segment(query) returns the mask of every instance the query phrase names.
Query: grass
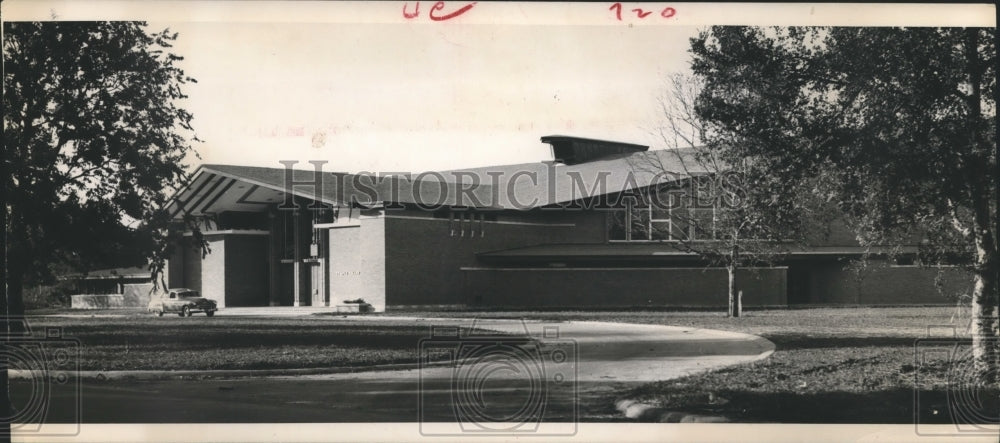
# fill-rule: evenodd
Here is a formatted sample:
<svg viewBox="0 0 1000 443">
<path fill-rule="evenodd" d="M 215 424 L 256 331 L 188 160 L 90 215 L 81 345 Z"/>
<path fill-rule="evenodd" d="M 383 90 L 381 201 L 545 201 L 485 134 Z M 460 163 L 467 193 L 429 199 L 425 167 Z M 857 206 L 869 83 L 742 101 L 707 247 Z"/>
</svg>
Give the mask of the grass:
<svg viewBox="0 0 1000 443">
<path fill-rule="evenodd" d="M 937 336 L 950 336 L 952 327 L 962 331 L 967 320 L 966 311 L 947 307 L 908 307 L 904 308 L 822 308 L 747 311 L 741 319 L 730 319 L 718 312 L 612 311 L 404 312 L 400 315 L 435 317 L 521 318 L 554 321 L 590 320 L 671 325 L 734 331 L 763 336 L 776 344 L 776 352 L 765 360 L 667 381 L 627 387 L 625 391 L 606 390 L 604 395 L 638 399 L 680 412 L 720 415 L 739 422 L 843 423 L 914 423 L 915 416 L 923 423 L 951 423 L 954 419 L 951 406 L 963 405 L 994 419 L 1000 415 L 1000 393 L 997 389 L 976 390 L 981 406 L 952 401 L 955 383 L 949 375 L 969 376 L 969 371 L 954 371 L 948 354 L 926 361 L 916 361 L 926 350 L 947 351 L 967 349 L 967 342 L 930 347 L 916 339 L 928 337 L 929 330 Z M 43 326 L 61 326 L 66 336 L 78 337 L 83 341 L 81 369 L 244 369 L 349 366 L 412 362 L 418 358 L 417 342 L 430 334 L 428 328 L 384 319 L 376 322 L 339 322 L 319 317 L 273 318 L 196 317 L 184 319 L 176 317 L 152 318 L 148 316 L 100 317 L 105 312 L 94 312 L 99 316 L 78 318 L 38 317 L 30 319 L 36 334 Z M 608 406 L 617 398 L 589 399 Z"/>
<path fill-rule="evenodd" d="M 418 341 L 429 336 L 429 326 L 414 326 L 412 322 L 362 321 L 342 322 L 310 317 L 280 318 L 195 317 L 183 318 L 172 316 L 157 318 L 146 315 L 133 315 L 121 317 L 29 317 L 29 323 L 34 334 L 44 334 L 45 327 L 61 327 L 63 336 L 81 340 L 79 370 L 187 370 L 210 369 L 267 369 L 368 366 L 372 365 L 417 362 L 419 355 Z"/>
<path fill-rule="evenodd" d="M 908 307 L 904 308 L 825 308 L 748 311 L 743 318 L 729 319 L 719 312 L 592 311 L 427 313 L 426 315 L 540 319 L 560 321 L 596 320 L 683 326 L 742 332 L 763 336 L 776 344 L 776 351 L 769 358 L 756 362 L 672 380 L 642 385 L 622 394 L 622 398 L 636 398 L 674 411 L 718 415 L 740 422 L 842 423 L 884 423 L 913 424 L 915 416 L 923 423 L 953 423 L 951 406 L 959 405 L 997 419 L 1000 415 L 1000 391 L 994 388 L 970 390 L 980 396 L 981 405 L 949 400 L 949 396 L 962 391 L 952 377 L 967 380 L 971 373 L 960 359 L 955 363 L 947 359 L 951 352 L 968 350 L 968 341 L 947 342 L 933 347 L 917 340 L 931 333 L 938 337 L 950 337 L 953 329 L 962 331 L 967 321 L 966 311 L 950 307 Z M 917 355 L 941 357 L 918 362 Z"/>
</svg>

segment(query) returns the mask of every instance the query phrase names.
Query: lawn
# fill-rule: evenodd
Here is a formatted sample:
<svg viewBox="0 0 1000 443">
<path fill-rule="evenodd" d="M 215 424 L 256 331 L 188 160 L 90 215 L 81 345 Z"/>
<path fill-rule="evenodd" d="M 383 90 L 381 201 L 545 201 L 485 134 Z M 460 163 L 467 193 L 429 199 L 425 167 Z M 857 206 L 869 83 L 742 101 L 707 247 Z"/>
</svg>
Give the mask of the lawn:
<svg viewBox="0 0 1000 443">
<path fill-rule="evenodd" d="M 742 332 L 763 336 L 776 344 L 776 352 L 765 360 L 668 381 L 646 384 L 623 393 L 622 398 L 637 398 L 675 411 L 719 415 L 742 422 L 844 423 L 914 423 L 915 389 L 919 383 L 919 418 L 922 423 L 950 423 L 952 419 L 948 395 L 956 393 L 948 374 L 964 377 L 970 374 L 961 364 L 950 364 L 946 358 L 953 349 L 968 350 L 968 342 L 930 346 L 916 340 L 930 336 L 938 338 L 951 337 L 953 328 L 961 331 L 968 320 L 966 311 L 950 307 L 906 307 L 902 308 L 825 308 L 748 311 L 743 318 L 729 319 L 719 312 L 590 311 L 426 313 L 439 316 L 450 315 L 489 318 L 527 318 L 563 321 L 576 320 L 597 320 L 685 326 Z M 977 394 L 982 407 L 970 406 L 966 412 L 980 412 L 996 420 L 1000 415 L 1000 391 L 992 390 L 970 391 Z M 941 356 L 922 363 L 916 362 L 916 355 Z"/>
<path fill-rule="evenodd" d="M 29 317 L 29 323 L 34 334 L 44 334 L 45 327 L 62 327 L 63 336 L 81 340 L 80 370 L 152 370 L 245 369 L 352 367 L 399 363 L 416 363 L 419 355 L 418 341 L 429 336 L 429 326 L 416 326 L 411 322 L 378 321 L 374 322 L 354 321 L 346 322 L 314 317 L 270 318 L 207 317 L 199 315 L 189 318 L 170 316 L 159 318 L 146 315 L 108 317 Z"/>
<path fill-rule="evenodd" d="M 924 363 L 915 360 L 927 350 L 952 351 L 955 345 L 929 347 L 916 340 L 928 337 L 949 338 L 953 327 L 960 331 L 967 320 L 966 311 L 945 307 L 909 307 L 901 308 L 825 308 L 746 311 L 744 318 L 730 319 L 718 312 L 611 311 L 435 312 L 401 312 L 408 316 L 483 318 L 520 318 L 556 321 L 592 320 L 684 326 L 742 332 L 763 336 L 776 344 L 776 352 L 765 360 L 663 382 L 607 390 L 609 398 L 591 400 L 608 406 L 619 398 L 635 398 L 679 412 L 720 415 L 739 422 L 844 423 L 914 423 L 916 392 L 920 393 L 917 414 L 921 423 L 949 423 L 952 419 L 949 373 L 948 353 Z M 81 370 L 168 369 L 260 369 L 364 366 L 418 361 L 418 341 L 429 336 L 428 326 L 414 326 L 411 322 L 386 320 L 345 322 L 321 316 L 285 318 L 191 317 L 153 317 L 139 314 L 121 317 L 31 317 L 30 324 L 37 334 L 47 326 L 62 326 L 64 336 L 80 338 L 82 345 Z M 968 409 L 996 418 L 1000 413 L 1000 393 L 996 389 L 976 392 L 982 405 Z M 959 342 L 958 349 L 967 349 L 967 342 Z"/>
</svg>

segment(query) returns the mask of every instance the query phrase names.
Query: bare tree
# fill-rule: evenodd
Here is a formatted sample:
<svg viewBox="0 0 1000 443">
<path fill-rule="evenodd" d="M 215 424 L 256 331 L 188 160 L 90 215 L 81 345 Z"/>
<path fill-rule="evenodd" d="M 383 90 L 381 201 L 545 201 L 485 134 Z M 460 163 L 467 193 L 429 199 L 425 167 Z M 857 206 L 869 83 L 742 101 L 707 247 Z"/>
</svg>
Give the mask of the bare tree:
<svg viewBox="0 0 1000 443">
<path fill-rule="evenodd" d="M 704 84 L 698 77 L 681 74 L 668 76 L 663 95 L 659 99 L 661 122 L 653 131 L 668 149 L 633 158 L 632 166 L 635 170 L 664 177 L 651 191 L 651 198 L 644 204 L 629 209 L 638 215 L 630 217 L 630 229 L 649 240 L 670 242 L 679 250 L 695 254 L 706 262 L 709 267 L 725 267 L 728 275 L 728 315 L 735 318 L 741 315 L 741 292 L 737 271 L 746 268 L 773 264 L 801 234 L 801 202 L 776 199 L 767 189 L 776 183 L 765 176 L 759 176 L 753 163 L 745 159 L 724 158 L 723 151 L 708 143 L 710 129 L 703 124 L 696 110 L 696 100 Z"/>
</svg>

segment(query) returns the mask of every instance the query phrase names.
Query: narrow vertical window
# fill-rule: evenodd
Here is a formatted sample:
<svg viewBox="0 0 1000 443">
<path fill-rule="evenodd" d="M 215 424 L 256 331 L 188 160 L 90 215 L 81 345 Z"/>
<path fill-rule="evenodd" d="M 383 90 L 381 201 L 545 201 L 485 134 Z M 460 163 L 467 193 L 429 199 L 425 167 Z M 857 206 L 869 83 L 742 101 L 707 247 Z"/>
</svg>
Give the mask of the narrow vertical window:
<svg viewBox="0 0 1000 443">
<path fill-rule="evenodd" d="M 454 237 L 456 233 L 455 232 L 455 213 L 454 211 L 450 211 L 448 212 L 449 220 L 449 235 L 450 237 Z"/>
</svg>

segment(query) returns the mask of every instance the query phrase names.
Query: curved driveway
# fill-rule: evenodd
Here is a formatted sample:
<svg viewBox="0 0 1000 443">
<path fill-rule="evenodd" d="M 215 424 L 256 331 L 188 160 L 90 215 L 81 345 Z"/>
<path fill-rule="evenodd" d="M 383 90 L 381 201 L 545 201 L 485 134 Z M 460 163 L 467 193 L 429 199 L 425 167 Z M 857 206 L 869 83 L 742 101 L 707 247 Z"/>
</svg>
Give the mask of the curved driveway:
<svg viewBox="0 0 1000 443">
<path fill-rule="evenodd" d="M 498 421 L 520 423 L 540 422 L 568 425 L 577 421 L 620 420 L 612 402 L 623 390 L 642 382 L 665 380 L 724 366 L 766 358 L 775 348 L 769 341 L 751 335 L 693 328 L 596 322 L 551 322 L 504 320 L 478 320 L 474 326 L 514 335 L 455 337 L 456 326 L 473 326 L 473 320 L 410 318 L 414 323 L 434 325 L 436 336 L 422 343 L 429 352 L 453 352 L 475 363 L 446 366 L 438 365 L 414 369 L 314 375 L 192 380 L 128 380 L 84 381 L 82 420 L 86 423 L 106 423 L 401 422 L 420 423 L 420 432 L 427 434 L 464 432 L 454 427 L 456 422 Z M 69 399 L 51 398 L 51 421 L 56 422 L 71 412 Z M 380 320 L 399 322 L 407 317 L 332 317 L 329 321 Z M 533 432 L 564 434 L 573 430 L 558 428 L 529 430 Z M 526 328 L 534 341 L 517 340 Z"/>
<path fill-rule="evenodd" d="M 767 358 L 774 350 L 773 343 L 760 337 L 739 333 L 686 327 L 583 321 L 559 322 L 481 319 L 383 317 L 347 317 L 342 320 L 371 320 L 375 318 L 397 321 L 410 319 L 415 322 L 432 324 L 436 328 L 447 326 L 469 326 L 498 331 L 516 336 L 526 333 L 543 345 L 568 343 L 576 345 L 575 362 L 577 381 L 599 381 L 644 382 L 666 380 L 716 368 Z M 414 376 L 413 371 L 405 370 L 303 376 L 320 379 L 372 379 Z M 427 342 L 438 342 L 445 346 L 449 343 L 473 345 L 487 337 L 453 337 L 443 330 L 445 336 L 433 338 Z M 453 377 L 453 368 L 422 368 L 423 377 Z M 505 337 L 497 335 L 496 340 L 502 342 Z"/>
</svg>

